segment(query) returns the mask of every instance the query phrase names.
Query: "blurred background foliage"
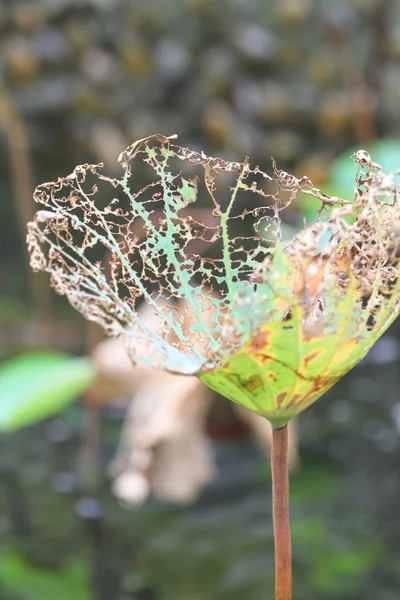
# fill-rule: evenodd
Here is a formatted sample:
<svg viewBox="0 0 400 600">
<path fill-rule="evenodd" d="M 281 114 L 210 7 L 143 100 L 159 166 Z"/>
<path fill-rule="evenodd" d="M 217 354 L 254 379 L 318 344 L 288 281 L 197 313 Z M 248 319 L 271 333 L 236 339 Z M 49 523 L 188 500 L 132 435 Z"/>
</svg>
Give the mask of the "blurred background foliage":
<svg viewBox="0 0 400 600">
<path fill-rule="evenodd" d="M 211 416 L 209 427 L 220 475 L 195 504 L 184 509 L 154 500 L 131 512 L 120 506 L 110 492 L 106 468 L 115 451 L 124 412 L 116 407 L 92 407 L 87 393 L 84 403 L 73 404 L 59 416 L 10 434 L 5 432 L 51 415 L 83 392 L 93 379 L 90 363 L 59 355 L 59 351 L 85 355 L 102 336 L 50 290 L 46 278 L 29 272 L 25 247 L 25 225 L 35 211 L 31 195 L 35 184 L 69 173 L 78 162 L 105 162 L 107 171 L 116 175 L 118 153 L 134 140 L 156 132 L 179 135 L 180 143 L 236 161 L 247 155 L 268 170 L 273 156 L 281 169 L 310 177 L 315 184 L 338 196 L 352 197 L 354 170 L 351 150 L 364 147 L 388 169 L 400 167 L 400 0 L 26 0 L 0 1 L 0 346 L 0 462 L 0 600 L 94 599 L 99 600 L 188 600 L 259 599 L 273 584 L 269 470 L 249 434 L 235 424 L 229 408 L 220 402 L 222 417 Z M 398 516 L 400 450 L 399 327 L 395 324 L 362 364 L 300 420 L 302 465 L 292 477 L 292 504 L 296 598 L 392 600 L 399 598 L 400 522 Z M 43 348 L 57 353 L 32 356 L 12 359 L 21 352 Z M 303 199 L 293 220 L 311 216 L 309 204 Z M 42 360 L 49 362 L 40 380 Z"/>
</svg>

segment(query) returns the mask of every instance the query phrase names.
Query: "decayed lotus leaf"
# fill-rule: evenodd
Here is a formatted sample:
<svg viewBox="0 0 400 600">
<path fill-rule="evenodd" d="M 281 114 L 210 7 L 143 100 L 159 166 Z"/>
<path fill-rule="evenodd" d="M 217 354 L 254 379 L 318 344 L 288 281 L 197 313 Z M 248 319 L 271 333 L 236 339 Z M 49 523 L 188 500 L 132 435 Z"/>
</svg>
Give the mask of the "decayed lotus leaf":
<svg viewBox="0 0 400 600">
<path fill-rule="evenodd" d="M 121 179 L 111 179 L 102 173 L 102 165 L 80 165 L 68 176 L 38 187 L 33 198 L 43 206 L 27 229 L 32 268 L 49 272 L 52 286 L 88 319 L 98 322 L 110 334 L 124 337 L 128 353 L 135 362 L 186 375 L 194 375 L 227 397 L 280 425 L 311 404 L 364 356 L 399 313 L 398 242 L 400 215 L 396 174 L 385 175 L 363 150 L 354 157 L 358 166 L 353 202 L 326 196 L 305 177 L 298 179 L 274 168 L 271 176 L 248 162 L 229 162 L 178 146 L 172 138 L 157 135 L 137 141 L 118 157 L 124 174 Z M 314 221 L 289 240 L 282 239 L 281 213 L 296 200 L 297 193 L 308 194 L 322 203 Z M 154 313 L 158 321 L 151 328 L 138 316 L 138 308 L 144 301 Z"/>
</svg>

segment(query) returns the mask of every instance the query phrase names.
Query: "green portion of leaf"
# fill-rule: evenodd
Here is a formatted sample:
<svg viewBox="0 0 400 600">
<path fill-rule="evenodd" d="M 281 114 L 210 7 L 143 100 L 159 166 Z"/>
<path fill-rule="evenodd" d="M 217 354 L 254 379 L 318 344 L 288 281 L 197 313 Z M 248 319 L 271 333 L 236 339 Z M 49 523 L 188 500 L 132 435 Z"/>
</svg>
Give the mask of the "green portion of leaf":
<svg viewBox="0 0 400 600">
<path fill-rule="evenodd" d="M 350 159 L 353 154 L 359 150 L 359 146 L 349 149 L 344 152 L 333 162 L 329 171 L 329 178 L 327 188 L 327 193 L 331 193 L 347 199 L 352 199 L 355 186 L 355 181 L 354 162 Z M 398 170 L 400 165 L 400 142 L 397 140 L 384 139 L 376 142 L 364 148 L 382 168 L 387 173 Z"/>
<path fill-rule="evenodd" d="M 346 150 L 337 158 L 332 163 L 329 170 L 326 184 L 324 187 L 324 192 L 329 195 L 348 200 L 352 200 L 356 184 L 354 162 L 350 157 L 359 150 L 359 147 L 354 147 Z M 400 143 L 398 140 L 382 139 L 364 148 L 372 156 L 374 161 L 381 165 L 384 171 L 388 173 L 398 170 L 400 165 Z M 320 202 L 311 196 L 299 195 L 298 200 L 298 205 L 301 209 L 301 214 L 310 222 L 314 221 L 317 216 L 317 212 L 320 208 Z M 328 208 L 328 212 L 332 209 Z"/>
<path fill-rule="evenodd" d="M 60 411 L 69 403 L 73 401 L 93 383 L 96 375 L 95 369 L 91 361 L 86 358 L 74 358 L 58 352 L 43 352 L 24 354 L 9 360 L 0 367 L 0 431 L 7 432 L 13 431 L 55 414 Z"/>
<path fill-rule="evenodd" d="M 333 290 L 330 302 L 336 301 L 336 311 L 331 312 L 330 322 L 325 324 L 326 331 L 312 331 L 313 324 L 308 321 L 301 306 L 292 306 L 290 321 L 270 321 L 239 351 L 231 357 L 223 367 L 203 373 L 200 378 L 204 383 L 221 394 L 270 420 L 276 426 L 283 425 L 318 399 L 365 356 L 374 343 L 397 316 L 397 312 L 388 304 L 373 329 L 368 332 L 362 321 L 355 287 L 350 284 L 345 295 L 340 301 Z M 399 283 L 393 291 L 393 298 L 397 298 L 400 288 Z M 361 334 L 358 325 L 365 329 Z"/>
</svg>

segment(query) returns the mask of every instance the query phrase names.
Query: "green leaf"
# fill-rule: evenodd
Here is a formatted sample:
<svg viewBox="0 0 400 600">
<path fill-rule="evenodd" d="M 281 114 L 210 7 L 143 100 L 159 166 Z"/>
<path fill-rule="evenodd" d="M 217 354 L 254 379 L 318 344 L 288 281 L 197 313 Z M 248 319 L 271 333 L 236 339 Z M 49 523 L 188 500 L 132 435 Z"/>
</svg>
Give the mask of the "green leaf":
<svg viewBox="0 0 400 600">
<path fill-rule="evenodd" d="M 356 183 L 354 162 L 350 157 L 359 150 L 358 146 L 346 150 L 335 159 L 330 166 L 324 191 L 327 195 L 334 196 L 347 200 L 353 200 Z M 400 165 L 400 141 L 391 139 L 381 139 L 369 145 L 364 148 L 370 155 L 373 161 L 381 165 L 384 171 L 388 173 L 398 170 Z M 306 217 L 309 222 L 313 222 L 316 218 L 317 212 L 320 208 L 321 204 L 319 200 L 310 196 L 298 195 L 298 203 L 302 217 Z"/>
<path fill-rule="evenodd" d="M 354 194 L 355 180 L 354 162 L 350 159 L 352 155 L 359 150 L 359 146 L 349 149 L 344 152 L 333 162 L 329 171 L 329 178 L 327 188 L 327 193 L 351 200 Z M 370 155 L 372 160 L 380 164 L 385 172 L 389 173 L 399 169 L 400 161 L 400 141 L 387 139 L 385 140 L 380 140 L 364 148 Z"/>
<path fill-rule="evenodd" d="M 65 354 L 56 352 L 39 352 L 20 355 L 5 362 L 0 368 L 0 431 L 9 432 L 31 424 L 58 413 L 68 404 L 73 401 L 93 383 L 96 373 L 92 362 L 87 358 L 75 358 Z"/>
</svg>

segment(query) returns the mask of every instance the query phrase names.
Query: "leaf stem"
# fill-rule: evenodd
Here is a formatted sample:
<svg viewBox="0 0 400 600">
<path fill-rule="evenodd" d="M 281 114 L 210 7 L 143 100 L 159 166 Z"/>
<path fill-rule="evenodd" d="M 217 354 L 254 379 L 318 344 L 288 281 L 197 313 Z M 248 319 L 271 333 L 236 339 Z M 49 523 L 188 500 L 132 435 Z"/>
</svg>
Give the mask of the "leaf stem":
<svg viewBox="0 0 400 600">
<path fill-rule="evenodd" d="M 275 548 L 275 600 L 292 600 L 292 571 L 291 540 L 289 516 L 289 488 L 288 465 L 288 427 L 286 425 L 282 427 L 273 427 L 271 460 L 272 476 L 273 517 Z"/>
</svg>

